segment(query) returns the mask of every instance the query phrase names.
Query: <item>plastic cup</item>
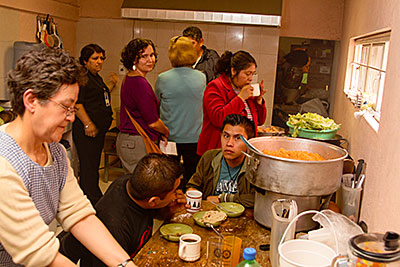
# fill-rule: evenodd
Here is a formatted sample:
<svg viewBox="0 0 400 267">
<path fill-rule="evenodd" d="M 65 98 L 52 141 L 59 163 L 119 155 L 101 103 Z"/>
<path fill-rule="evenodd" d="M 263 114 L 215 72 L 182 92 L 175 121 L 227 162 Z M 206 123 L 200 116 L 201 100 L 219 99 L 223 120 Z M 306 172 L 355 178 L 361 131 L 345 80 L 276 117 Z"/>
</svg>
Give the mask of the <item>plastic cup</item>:
<svg viewBox="0 0 400 267">
<path fill-rule="evenodd" d="M 208 238 L 207 243 L 207 266 L 230 266 L 234 267 L 239 263 L 241 248 L 242 241 L 240 238 L 233 235 L 225 235 L 224 237 L 214 236 Z"/>
<path fill-rule="evenodd" d="M 361 196 L 362 192 L 362 188 L 355 188 L 349 187 L 342 183 L 337 195 L 337 203 L 340 209 L 342 214 L 350 218 L 354 216 L 354 219 L 356 223 L 357 223 L 359 219 Z"/>
</svg>

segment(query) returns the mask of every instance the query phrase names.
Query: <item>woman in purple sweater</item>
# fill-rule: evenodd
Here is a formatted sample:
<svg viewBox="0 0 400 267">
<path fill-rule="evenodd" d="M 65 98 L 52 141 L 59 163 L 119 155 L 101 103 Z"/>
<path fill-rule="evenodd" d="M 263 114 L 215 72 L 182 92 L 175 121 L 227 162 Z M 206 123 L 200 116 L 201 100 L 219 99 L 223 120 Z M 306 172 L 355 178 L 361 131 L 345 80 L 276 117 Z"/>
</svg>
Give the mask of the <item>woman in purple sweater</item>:
<svg viewBox="0 0 400 267">
<path fill-rule="evenodd" d="M 157 58 L 155 47 L 152 41 L 147 39 L 137 38 L 128 43 L 123 50 L 121 54 L 121 62 L 128 71 L 121 89 L 121 105 L 120 118 L 121 124 L 119 128 L 120 132 L 118 135 L 116 145 L 117 152 L 120 158 L 125 171 L 132 173 L 137 163 L 146 153 L 144 141 L 131 121 L 125 109 L 127 109 L 130 114 L 140 125 L 151 139 L 157 143 L 161 139 L 166 140 L 169 134 L 169 130 L 160 119 L 160 104 L 151 86 L 145 77 L 148 72 L 152 71 L 155 65 Z"/>
</svg>

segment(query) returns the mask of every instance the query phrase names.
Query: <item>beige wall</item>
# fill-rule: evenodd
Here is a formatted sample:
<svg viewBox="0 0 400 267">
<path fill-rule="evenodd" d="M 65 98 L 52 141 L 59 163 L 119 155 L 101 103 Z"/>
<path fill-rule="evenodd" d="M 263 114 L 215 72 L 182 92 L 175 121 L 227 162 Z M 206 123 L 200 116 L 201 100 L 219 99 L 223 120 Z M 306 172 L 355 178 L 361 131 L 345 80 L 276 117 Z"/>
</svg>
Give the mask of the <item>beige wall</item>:
<svg viewBox="0 0 400 267">
<path fill-rule="evenodd" d="M 121 7 L 124 0 L 80 0 L 80 17 L 89 18 L 121 18 Z"/>
<path fill-rule="evenodd" d="M 16 41 L 36 42 L 36 30 L 37 32 L 36 16 L 39 15 L 49 14 L 53 16 L 58 27 L 58 31 L 64 42 L 64 47 L 72 53 L 75 53 L 76 22 L 79 18 L 79 9 L 77 6 L 77 0 L 65 0 L 61 1 L 49 0 L 27 0 L 23 1 L 5 0 L 0 0 L 0 100 L 7 97 L 5 82 L 5 78 L 8 71 L 12 68 L 13 56 L 13 43 Z"/>
<path fill-rule="evenodd" d="M 335 120 L 343 125 L 339 133 L 349 139 L 350 145 L 350 153 L 355 160 L 362 158 L 367 162 L 366 178 L 361 213 L 361 219 L 367 223 L 371 232 L 382 232 L 389 230 L 400 232 L 400 199 L 399 195 L 400 185 L 400 136 L 399 132 L 400 120 L 400 108 L 399 104 L 400 94 L 399 86 L 400 78 L 397 67 L 400 62 L 400 52 L 396 45 L 400 42 L 400 2 L 393 0 L 346 0 L 344 9 L 343 32 L 341 43 L 334 110 L 333 116 Z M 348 53 L 350 38 L 383 29 L 388 27 L 392 29 L 388 59 L 387 73 L 383 97 L 381 121 L 378 132 L 374 131 L 364 118 L 355 119 L 353 115 L 355 110 L 343 93 L 345 83 L 346 67 L 348 63 Z"/>
<path fill-rule="evenodd" d="M 314 39 L 340 40 L 342 29 L 342 23 L 344 0 L 283 0 L 282 5 L 282 14 L 281 31 L 280 35 L 283 37 L 294 37 Z"/>
</svg>

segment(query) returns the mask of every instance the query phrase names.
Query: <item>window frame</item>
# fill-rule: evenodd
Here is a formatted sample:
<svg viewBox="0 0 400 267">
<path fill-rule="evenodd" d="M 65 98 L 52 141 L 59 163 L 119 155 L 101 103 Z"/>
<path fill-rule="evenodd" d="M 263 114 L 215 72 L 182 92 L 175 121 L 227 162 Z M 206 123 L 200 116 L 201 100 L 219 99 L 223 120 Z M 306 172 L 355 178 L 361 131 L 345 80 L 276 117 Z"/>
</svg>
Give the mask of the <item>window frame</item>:
<svg viewBox="0 0 400 267">
<path fill-rule="evenodd" d="M 376 33 L 366 36 L 354 38 L 351 48 L 352 50 L 351 56 L 353 57 L 349 63 L 349 74 L 350 76 L 348 86 L 345 87 L 344 92 L 353 104 L 358 108 L 368 111 L 379 124 L 380 119 L 386 72 L 388 58 L 388 54 L 390 46 L 390 40 L 391 30 L 386 30 L 381 32 Z"/>
</svg>

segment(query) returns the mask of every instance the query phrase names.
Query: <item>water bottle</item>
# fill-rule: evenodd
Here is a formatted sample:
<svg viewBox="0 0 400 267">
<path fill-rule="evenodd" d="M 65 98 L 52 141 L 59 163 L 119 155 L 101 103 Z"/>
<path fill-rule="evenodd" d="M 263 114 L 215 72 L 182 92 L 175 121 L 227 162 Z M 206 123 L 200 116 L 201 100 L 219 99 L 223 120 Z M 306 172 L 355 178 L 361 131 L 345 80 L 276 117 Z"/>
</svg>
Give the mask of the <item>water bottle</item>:
<svg viewBox="0 0 400 267">
<path fill-rule="evenodd" d="M 256 249 L 252 248 L 245 248 L 243 252 L 243 255 L 244 261 L 240 262 L 236 267 L 260 267 L 262 266 L 255 261 L 256 255 Z"/>
</svg>

